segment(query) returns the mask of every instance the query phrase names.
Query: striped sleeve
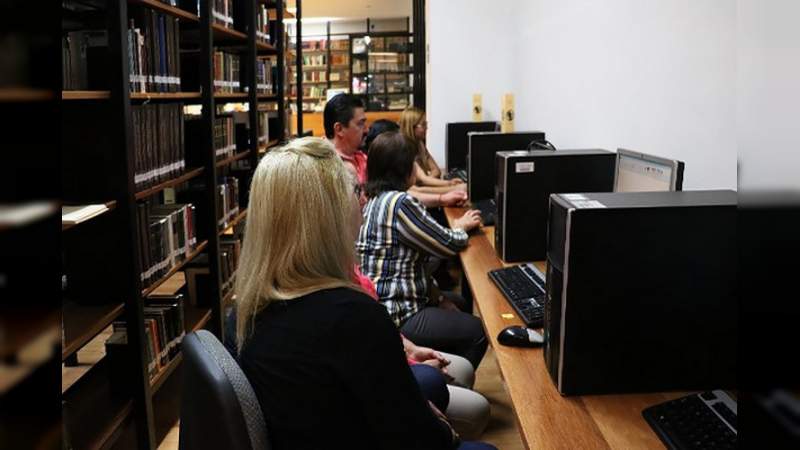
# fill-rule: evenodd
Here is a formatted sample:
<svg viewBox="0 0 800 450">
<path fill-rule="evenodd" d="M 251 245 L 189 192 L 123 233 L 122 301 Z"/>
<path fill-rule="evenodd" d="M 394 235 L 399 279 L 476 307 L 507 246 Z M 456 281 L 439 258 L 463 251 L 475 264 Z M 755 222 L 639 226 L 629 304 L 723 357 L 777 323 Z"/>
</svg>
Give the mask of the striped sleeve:
<svg viewBox="0 0 800 450">
<path fill-rule="evenodd" d="M 426 210 L 420 202 L 409 195 L 404 193 L 397 204 L 396 218 L 399 235 L 399 239 L 404 243 L 422 252 L 439 257 L 447 257 L 452 256 L 467 246 L 468 236 L 465 231 L 458 229 L 452 229 L 441 226 Z"/>
</svg>

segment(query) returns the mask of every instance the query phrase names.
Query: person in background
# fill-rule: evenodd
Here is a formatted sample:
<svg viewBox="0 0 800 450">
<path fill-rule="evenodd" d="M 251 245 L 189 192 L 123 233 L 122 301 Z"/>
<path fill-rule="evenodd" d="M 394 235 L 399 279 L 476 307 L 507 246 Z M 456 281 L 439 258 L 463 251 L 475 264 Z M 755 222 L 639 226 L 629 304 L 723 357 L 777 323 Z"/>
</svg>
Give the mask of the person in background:
<svg viewBox="0 0 800 450">
<path fill-rule="evenodd" d="M 415 182 L 414 162 L 415 158 L 414 143 L 398 132 L 385 132 L 376 137 L 369 149 L 367 193 L 369 200 L 363 211 L 364 221 L 359 232 L 356 249 L 360 262 L 361 271 L 375 283 L 379 299 L 405 337 L 417 344 L 462 356 L 476 369 L 485 353 L 488 343 L 479 319 L 458 309 L 455 293 L 448 296 L 433 295 L 425 266 L 431 256 L 442 258 L 451 257 L 468 245 L 468 231 L 480 225 L 479 210 L 470 210 L 457 220 L 453 229 L 442 226 L 433 219 L 420 202 L 405 191 Z"/>
<path fill-rule="evenodd" d="M 426 191 L 454 190 L 465 190 L 466 186 L 461 179 L 445 180 L 441 179 L 442 173 L 438 165 L 426 147 L 427 121 L 424 111 L 415 107 L 409 107 L 402 112 L 399 125 L 403 134 L 413 142 L 416 156 L 415 165 L 416 185 Z"/>
</svg>

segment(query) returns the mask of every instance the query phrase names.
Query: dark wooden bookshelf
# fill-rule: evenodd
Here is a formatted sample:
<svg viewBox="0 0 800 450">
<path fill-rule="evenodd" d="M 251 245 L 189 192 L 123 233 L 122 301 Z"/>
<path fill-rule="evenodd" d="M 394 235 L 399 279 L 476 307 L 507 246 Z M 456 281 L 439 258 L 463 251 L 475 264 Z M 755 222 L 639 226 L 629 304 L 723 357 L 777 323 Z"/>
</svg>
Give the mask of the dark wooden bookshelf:
<svg viewBox="0 0 800 450">
<path fill-rule="evenodd" d="M 21 350 L 25 348 L 47 333 L 57 332 L 59 321 L 58 309 L 39 306 L 22 306 L 14 307 L 3 305 L 0 309 L 0 328 L 3 332 L 3 339 L 0 339 L 0 359 L 12 358 Z M 53 338 L 58 338 L 56 333 Z"/>
<path fill-rule="evenodd" d="M 213 36 L 215 43 L 224 45 L 227 43 L 235 43 L 242 44 L 247 40 L 248 36 L 240 31 L 222 26 L 216 23 L 212 25 Z"/>
<path fill-rule="evenodd" d="M 174 92 L 170 93 L 156 92 L 146 92 L 142 93 L 136 92 L 138 93 L 131 93 L 130 96 L 131 100 L 151 101 L 152 100 L 197 100 L 201 99 L 201 92 Z"/>
<path fill-rule="evenodd" d="M 61 397 L 65 401 L 64 412 L 64 419 L 69 430 L 69 436 L 72 447 L 78 449 L 101 449 L 110 448 L 121 433 L 122 426 L 131 415 L 133 408 L 133 401 L 131 397 L 117 393 L 112 387 L 112 382 L 108 367 L 108 360 L 104 358 L 96 364 Z"/>
<path fill-rule="evenodd" d="M 200 168 L 191 169 L 179 177 L 166 181 L 154 186 L 138 192 L 135 195 L 135 199 L 138 200 L 144 199 L 165 189 L 185 182 L 203 173 L 204 168 L 200 167 Z"/>
<path fill-rule="evenodd" d="M 196 307 L 188 304 L 184 304 L 184 318 L 185 330 L 187 333 L 201 329 L 207 324 L 210 319 L 212 311 L 210 308 Z"/>
<path fill-rule="evenodd" d="M 155 290 L 159 286 L 177 272 L 181 270 L 183 266 L 200 254 L 208 245 L 208 241 L 203 241 L 196 246 L 183 260 L 175 264 L 164 276 L 146 288 L 142 290 L 142 296 L 145 297 Z"/>
<path fill-rule="evenodd" d="M 216 167 L 219 168 L 226 166 L 234 162 L 249 156 L 251 152 L 249 149 L 245 151 L 239 152 L 229 157 L 219 161 L 216 163 Z"/>
<path fill-rule="evenodd" d="M 168 378 L 178 367 L 182 361 L 182 354 L 178 353 L 174 358 L 167 363 L 165 367 L 161 368 L 159 372 L 155 375 L 151 381 L 151 393 L 156 393 L 161 387 Z"/>
<path fill-rule="evenodd" d="M 13 102 L 35 102 L 48 101 L 54 99 L 55 95 L 53 91 L 45 89 L 25 88 L 0 88 L 0 103 Z"/>
<path fill-rule="evenodd" d="M 271 148 L 278 145 L 280 141 L 276 140 L 271 140 L 264 144 L 259 145 L 259 149 L 258 150 L 259 154 L 263 154 Z"/>
<path fill-rule="evenodd" d="M 228 229 L 237 225 L 246 217 L 247 212 L 246 208 L 238 214 L 229 222 L 223 227 L 219 230 L 218 234 L 221 236 Z"/>
<path fill-rule="evenodd" d="M 198 22 L 200 18 L 196 15 L 180 8 L 174 7 L 156 0 L 127 0 L 132 5 L 141 5 L 166 14 L 186 20 L 194 22 Z"/>
<path fill-rule="evenodd" d="M 120 317 L 124 310 L 124 303 L 112 303 L 105 305 L 80 305 L 70 301 L 65 301 L 62 305 L 62 316 L 64 332 L 64 340 L 61 357 L 64 361 L 75 353 L 107 327 L 115 320 Z"/>
<path fill-rule="evenodd" d="M 271 117 L 269 147 L 285 140 L 286 85 L 286 35 L 283 21 L 272 22 L 272 42 L 264 42 L 251 31 L 248 35 L 239 30 L 255 30 L 259 2 L 272 9 L 272 17 L 290 18 L 283 1 L 237 0 L 236 30 L 214 23 L 211 13 L 213 0 L 201 0 L 199 12 L 173 7 L 158 0 L 134 0 L 103 2 L 105 7 L 85 12 L 85 0 L 66 0 L 62 10 L 72 23 L 85 23 L 94 28 L 106 28 L 108 37 L 107 90 L 61 90 L 72 117 L 87 116 L 85 121 L 61 121 L 75 129 L 75 135 L 62 136 L 62 158 L 81 158 L 86 147 L 114 149 L 97 154 L 86 174 L 94 169 L 98 182 L 75 183 L 75 199 L 115 198 L 115 213 L 90 225 L 98 228 L 98 236 L 109 234 L 117 245 L 106 263 L 109 287 L 102 293 L 108 297 L 106 305 L 85 305 L 62 299 L 65 337 L 61 351 L 62 363 L 68 366 L 82 348 L 99 342 L 104 330 L 115 320 L 125 321 L 130 352 L 130 370 L 121 387 L 114 384 L 118 361 L 104 357 L 67 369 L 65 373 L 76 374 L 72 369 L 87 370 L 70 386 L 62 385 L 65 429 L 73 448 L 156 448 L 162 431 L 178 418 L 178 411 L 166 411 L 156 398 L 180 397 L 179 380 L 183 355 L 179 354 L 151 379 L 147 369 L 147 341 L 144 327 L 144 298 L 156 290 L 168 290 L 168 280 L 201 254 L 208 255 L 209 282 L 207 299 L 196 307 L 188 297 L 184 303 L 184 322 L 187 333 L 204 328 L 222 338 L 224 307 L 232 299 L 231 291 L 222 291 L 217 211 L 217 191 L 221 174 L 249 180 L 258 162 L 257 112 L 261 103 L 277 112 L 277 124 Z M 193 142 L 184 149 L 189 166 L 182 175 L 137 191 L 134 182 L 139 156 L 133 147 L 135 136 L 132 111 L 142 103 L 169 102 L 203 105 L 192 134 Z M 148 286 L 141 281 L 140 228 L 137 215 L 141 201 L 174 186 L 180 197 L 182 185 L 193 179 L 205 190 L 192 193 L 191 201 L 196 207 L 195 233 L 203 240 L 162 277 Z M 179 42 L 181 53 L 197 52 L 197 63 L 181 65 L 183 92 L 130 92 L 127 31 L 131 18 L 144 8 L 180 19 Z M 248 103 L 248 144 L 233 155 L 218 162 L 214 149 L 214 122 L 220 113 L 217 106 L 226 103 Z M 239 54 L 242 93 L 214 93 L 214 52 L 220 50 Z M 276 94 L 257 92 L 256 60 L 277 57 L 277 75 L 272 81 Z M 88 228 L 62 235 L 69 240 L 76 240 L 75 248 L 64 247 L 64 260 L 80 266 L 69 269 L 92 271 L 92 261 L 72 254 Z M 227 226 L 241 222 L 247 214 L 243 210 Z M 228 171 L 236 161 L 249 161 L 234 171 Z M 77 176 L 64 168 L 61 177 Z M 93 235 L 85 238 L 89 245 L 96 239 Z M 59 329 L 56 319 L 54 336 L 57 340 Z M 80 181 L 93 179 L 81 174 Z"/>
<path fill-rule="evenodd" d="M 101 90 L 93 91 L 67 90 L 62 90 L 62 100 L 106 100 L 110 98 L 110 91 L 105 91 Z"/>
</svg>

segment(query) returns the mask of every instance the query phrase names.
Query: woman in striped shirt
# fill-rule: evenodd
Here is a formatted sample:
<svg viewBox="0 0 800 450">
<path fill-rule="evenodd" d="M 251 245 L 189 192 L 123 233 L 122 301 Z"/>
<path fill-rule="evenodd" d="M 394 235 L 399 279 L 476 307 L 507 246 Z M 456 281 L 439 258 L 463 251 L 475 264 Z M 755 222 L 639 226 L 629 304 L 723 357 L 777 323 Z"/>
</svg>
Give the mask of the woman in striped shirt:
<svg viewBox="0 0 800 450">
<path fill-rule="evenodd" d="M 463 356 L 476 370 L 487 348 L 488 343 L 479 319 L 458 309 L 451 301 L 441 298 L 431 299 L 429 277 L 425 270 L 425 263 L 431 257 L 451 257 L 467 246 L 468 231 L 479 226 L 480 216 L 478 210 L 470 210 L 457 220 L 452 229 L 441 226 L 429 214 L 422 203 L 405 192 L 415 181 L 414 161 L 417 153 L 413 143 L 399 132 L 387 132 L 378 136 L 370 147 L 367 168 L 368 176 L 366 190 L 369 200 L 363 211 L 364 219 L 356 245 L 362 272 L 374 282 L 380 302 L 386 307 L 392 319 L 404 335 L 416 344 Z"/>
</svg>

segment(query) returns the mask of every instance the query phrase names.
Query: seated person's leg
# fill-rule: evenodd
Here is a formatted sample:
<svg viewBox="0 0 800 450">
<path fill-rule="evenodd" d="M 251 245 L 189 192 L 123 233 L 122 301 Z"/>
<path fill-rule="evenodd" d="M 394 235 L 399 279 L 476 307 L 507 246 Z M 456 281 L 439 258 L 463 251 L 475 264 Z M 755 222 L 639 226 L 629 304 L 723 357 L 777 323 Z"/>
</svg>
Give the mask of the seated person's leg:
<svg viewBox="0 0 800 450">
<path fill-rule="evenodd" d="M 494 445 L 488 444 L 480 442 L 463 442 L 458 448 L 458 450 L 498 450 Z"/>
<path fill-rule="evenodd" d="M 444 352 L 440 352 L 450 363 L 446 368 L 448 374 L 454 378 L 454 380 L 451 384 L 470 389 L 473 387 L 475 380 L 475 371 L 468 360 L 460 356 L 453 354 Z"/>
<path fill-rule="evenodd" d="M 418 312 L 401 326 L 401 332 L 409 339 L 416 344 L 455 354 L 466 358 L 476 370 L 489 345 L 479 318 L 462 312 L 447 310 L 436 307 L 427 307 Z"/>
<path fill-rule="evenodd" d="M 445 412 L 449 406 L 450 400 L 450 394 L 444 378 L 438 369 L 424 364 L 415 364 L 410 367 L 415 378 L 425 399 L 431 401 L 440 411 Z"/>
<path fill-rule="evenodd" d="M 490 415 L 490 403 L 480 394 L 471 390 L 455 386 L 448 386 L 450 397 L 449 405 L 445 413 L 451 424 L 462 439 L 478 439 L 483 432 L 488 422 Z"/>
</svg>

